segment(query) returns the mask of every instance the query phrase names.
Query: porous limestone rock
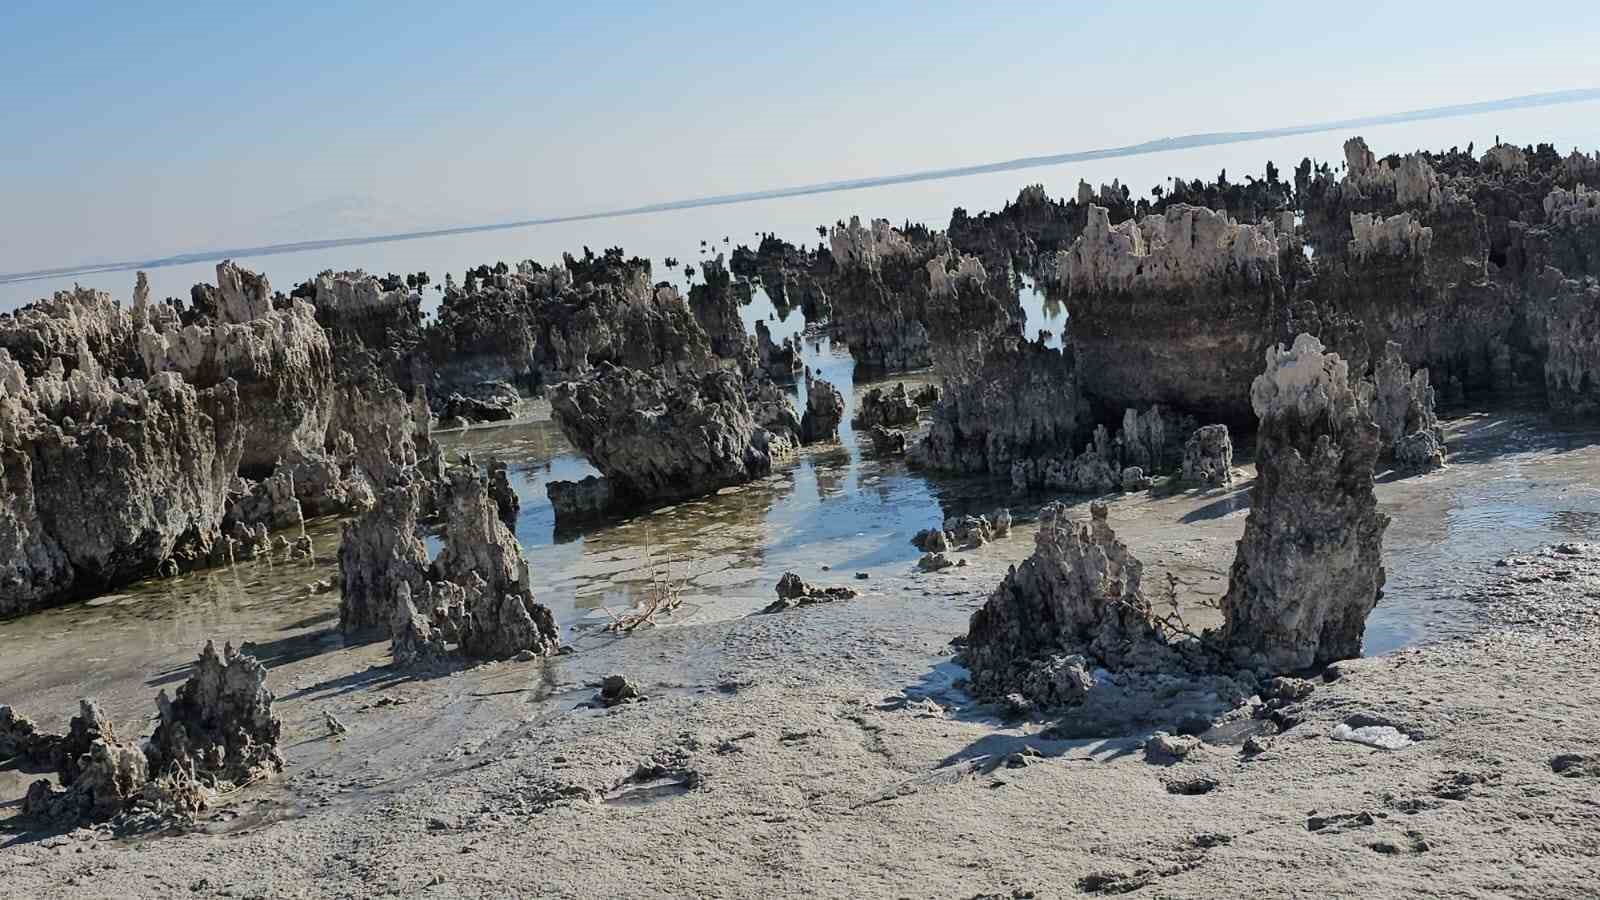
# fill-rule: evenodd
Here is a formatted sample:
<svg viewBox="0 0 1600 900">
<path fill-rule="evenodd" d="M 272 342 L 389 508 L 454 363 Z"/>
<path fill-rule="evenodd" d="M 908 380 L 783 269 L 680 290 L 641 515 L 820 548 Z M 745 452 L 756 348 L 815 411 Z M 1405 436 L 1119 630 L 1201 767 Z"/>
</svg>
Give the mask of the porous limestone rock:
<svg viewBox="0 0 1600 900">
<path fill-rule="evenodd" d="M 719 357 L 735 361 L 746 374 L 753 370 L 756 359 L 740 313 L 740 302 L 731 287 L 731 277 L 724 265 L 724 257 L 719 253 L 715 258 L 701 263 L 703 280 L 690 287 L 688 303 L 696 321 L 709 339 L 711 351 Z"/>
<path fill-rule="evenodd" d="M 1400 468 L 1413 471 L 1422 471 L 1440 468 L 1444 463 L 1444 439 L 1435 411 L 1435 393 L 1429 382 L 1428 369 L 1412 370 L 1402 357 L 1400 345 L 1388 341 L 1384 356 L 1374 370 L 1375 395 L 1372 412 L 1380 431 L 1380 455 L 1391 460 Z"/>
<path fill-rule="evenodd" d="M 58 790 L 45 780 L 36 781 L 30 786 L 22 805 L 22 815 L 60 827 L 70 827 L 80 823 L 111 819 L 126 809 L 140 797 L 150 779 L 146 755 L 135 743 L 118 743 L 104 739 L 95 739 L 77 762 L 78 774 L 64 789 Z"/>
<path fill-rule="evenodd" d="M 1070 520 L 1058 503 L 1042 509 L 1034 554 L 1014 568 L 971 620 L 963 656 L 975 695 L 994 699 L 1020 691 L 1036 704 L 1048 706 L 1081 701 L 1088 687 L 1080 670 L 1092 667 L 1135 670 L 1158 667 L 1172 656 L 1156 628 L 1151 607 L 1141 591 L 1142 564 L 1109 527 L 1106 506 L 1095 503 L 1088 523 Z"/>
<path fill-rule="evenodd" d="M 697 496 L 769 474 L 772 456 L 756 442 L 759 427 L 752 417 L 741 379 L 735 373 L 721 372 L 670 383 L 648 372 L 603 364 L 591 380 L 558 384 L 551 393 L 552 415 L 566 436 L 607 479 L 615 502 L 632 505 Z"/>
<path fill-rule="evenodd" d="M 198 391 L 173 373 L 161 373 L 144 382 L 107 376 L 84 345 L 78 365 L 68 375 L 58 359 L 52 359 L 43 375 L 31 378 L 0 348 L 0 616 L 12 615 L 155 573 L 165 563 L 174 568 L 204 563 L 219 540 L 229 489 L 233 486 L 244 441 L 239 395 L 232 380 Z"/>
<path fill-rule="evenodd" d="M 794 338 L 787 338 L 780 344 L 774 342 L 769 328 L 763 320 L 757 320 L 755 327 L 757 347 L 757 358 L 761 370 L 771 381 L 782 384 L 791 384 L 798 380 L 804 367 L 800 345 Z"/>
<path fill-rule="evenodd" d="M 1372 484 L 1381 435 L 1373 419 L 1371 385 L 1352 385 L 1347 364 L 1310 335 L 1301 334 L 1291 348 L 1276 347 L 1266 355 L 1266 371 L 1252 384 L 1251 403 L 1259 418 L 1256 457 L 1258 475 L 1223 606 L 1223 638 L 1243 663 L 1277 674 L 1360 655 L 1367 616 L 1379 601 L 1384 580 L 1380 544 L 1389 518 L 1378 510 Z"/>
<path fill-rule="evenodd" d="M 429 564 L 427 550 L 417 535 L 419 488 L 415 482 L 403 480 L 384 488 L 372 509 L 344 526 L 339 552 L 341 596 L 340 607 L 340 628 L 347 636 L 362 636 L 388 629 L 393 617 L 393 606 L 403 584 L 414 597 L 421 590 Z"/>
<path fill-rule="evenodd" d="M 1039 343 L 1013 339 L 994 346 L 976 372 L 951 384 L 934 410 L 928 433 L 911 454 L 912 462 L 930 469 L 966 473 L 982 473 L 1010 477 L 1019 466 L 1032 473 L 1024 479 L 1031 485 L 1043 483 L 1042 461 L 1057 459 L 1065 447 L 1069 456 L 1081 426 L 1075 361 L 1071 354 Z"/>
<path fill-rule="evenodd" d="M 1420 224 L 1409 211 L 1384 217 L 1360 213 L 1351 213 L 1352 237 L 1349 244 L 1349 254 L 1357 260 L 1364 260 L 1371 255 L 1384 255 L 1396 257 L 1426 257 L 1433 241 L 1433 229 Z"/>
<path fill-rule="evenodd" d="M 953 548 L 954 543 L 950 535 L 942 527 L 925 529 L 913 536 L 911 542 L 917 549 L 930 553 L 939 553 L 946 552 Z"/>
<path fill-rule="evenodd" d="M 220 654 L 209 640 L 174 699 L 163 690 L 158 696 L 159 721 L 147 748 L 150 770 L 155 777 L 187 775 L 209 787 L 226 789 L 272 775 L 283 770 L 284 759 L 279 746 L 282 726 L 272 708 L 274 697 L 266 685 L 267 669 L 253 657 L 235 650 L 229 643 Z"/>
<path fill-rule="evenodd" d="M 880 454 L 896 455 L 905 454 L 907 447 L 907 435 L 905 431 L 896 429 L 887 429 L 877 425 L 873 425 L 866 431 L 872 444 L 874 451 Z"/>
<path fill-rule="evenodd" d="M 1186 484 L 1220 487 L 1230 484 L 1233 479 L 1233 448 L 1227 425 L 1213 424 L 1200 428 L 1193 432 L 1185 443 L 1180 473 L 1180 481 Z"/>
<path fill-rule="evenodd" d="M 800 435 L 801 443 L 806 444 L 838 440 L 838 427 L 844 415 L 844 401 L 842 393 L 830 382 L 814 377 L 808 371 L 806 378 L 807 399 L 806 408 L 801 420 Z"/>
<path fill-rule="evenodd" d="M 292 299 L 284 309 L 274 309 L 267 279 L 226 260 L 216 266 L 218 302 L 215 319 L 147 326 L 137 333 L 138 349 L 146 375 L 172 371 L 197 388 L 210 388 L 229 378 L 236 382 L 244 413 L 248 418 L 240 467 L 254 478 L 272 473 L 280 459 L 320 455 L 332 412 L 335 377 L 332 347 L 310 304 Z"/>
</svg>

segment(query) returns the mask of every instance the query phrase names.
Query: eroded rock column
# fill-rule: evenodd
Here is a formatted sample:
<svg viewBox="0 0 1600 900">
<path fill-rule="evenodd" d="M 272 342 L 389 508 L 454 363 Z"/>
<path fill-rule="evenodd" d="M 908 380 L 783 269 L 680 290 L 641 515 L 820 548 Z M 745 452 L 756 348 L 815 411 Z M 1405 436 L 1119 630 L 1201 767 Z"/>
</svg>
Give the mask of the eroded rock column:
<svg viewBox="0 0 1600 900">
<path fill-rule="evenodd" d="M 1367 616 L 1379 600 L 1385 577 L 1381 562 L 1382 535 L 1390 519 L 1378 510 L 1372 482 L 1379 446 L 1379 429 L 1373 421 L 1371 387 L 1351 385 L 1347 364 L 1310 335 L 1301 334 L 1289 350 L 1278 346 L 1268 352 L 1266 370 L 1252 385 L 1251 402 L 1260 422 L 1257 440 L 1258 477 L 1251 495 L 1251 508 L 1234 563 L 1229 591 L 1223 601 L 1223 638 L 1243 664 L 1278 672 L 1302 669 L 1360 655 Z"/>
</svg>

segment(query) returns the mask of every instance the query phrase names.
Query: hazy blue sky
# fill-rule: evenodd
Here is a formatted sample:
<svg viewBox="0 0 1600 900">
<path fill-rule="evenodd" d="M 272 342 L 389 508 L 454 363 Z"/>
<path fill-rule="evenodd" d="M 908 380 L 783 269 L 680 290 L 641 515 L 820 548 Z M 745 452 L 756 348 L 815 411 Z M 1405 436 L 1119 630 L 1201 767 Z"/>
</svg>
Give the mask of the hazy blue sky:
<svg viewBox="0 0 1600 900">
<path fill-rule="evenodd" d="M 929 2 L 866 9 L 859 3 L 714 4 L 322 2 L 291 13 L 261 5 L 0 2 L 1 104 L 7 137 L 0 145 L 0 272 L 262 241 L 341 236 L 297 229 L 406 227 L 555 214 L 1131 143 L 1170 134 L 1271 127 L 1600 84 L 1600 2 L 1555 0 L 1520 7 L 1501 3 L 1117 3 L 1104 8 Z"/>
</svg>

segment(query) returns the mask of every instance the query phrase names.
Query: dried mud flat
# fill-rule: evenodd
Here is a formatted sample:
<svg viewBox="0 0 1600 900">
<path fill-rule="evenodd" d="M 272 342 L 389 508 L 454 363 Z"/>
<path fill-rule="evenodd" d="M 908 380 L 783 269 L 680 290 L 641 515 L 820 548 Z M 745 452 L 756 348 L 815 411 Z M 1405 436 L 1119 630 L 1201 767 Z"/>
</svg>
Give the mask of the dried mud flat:
<svg viewBox="0 0 1600 900">
<path fill-rule="evenodd" d="M 949 642 L 1033 539 L 1025 526 L 966 558 L 968 566 L 920 577 L 897 565 L 858 582 L 847 572 L 808 572 L 812 581 L 861 588 L 857 599 L 717 623 L 661 628 L 614 641 L 580 639 L 578 653 L 529 663 L 498 663 L 417 681 L 389 672 L 383 646 L 286 655 L 271 675 L 285 718 L 286 777 L 240 794 L 185 833 L 126 839 L 88 828 L 61 834 L 17 833 L 0 845 L 0 884 L 9 897 L 572 896 L 1068 897 L 1073 896 L 1585 896 L 1600 849 L 1600 672 L 1600 548 L 1578 544 L 1483 563 L 1461 595 L 1481 627 L 1475 635 L 1334 666 L 1307 697 L 1203 736 L 1204 744 L 1179 762 L 1153 765 L 1140 747 L 1161 721 L 1110 738 L 1068 739 L 1056 717 L 1006 720 L 961 692 Z M 1225 571 L 1242 513 L 1186 525 L 1195 541 L 1157 541 L 1159 504 L 1132 498 L 1112 504 L 1112 516 L 1160 572 Z M 648 699 L 606 707 L 596 700 L 601 678 L 625 672 Z M 1394 751 L 1332 738 L 1355 727 L 1389 728 L 1411 743 Z M 347 728 L 332 736 L 325 712 Z"/>
</svg>

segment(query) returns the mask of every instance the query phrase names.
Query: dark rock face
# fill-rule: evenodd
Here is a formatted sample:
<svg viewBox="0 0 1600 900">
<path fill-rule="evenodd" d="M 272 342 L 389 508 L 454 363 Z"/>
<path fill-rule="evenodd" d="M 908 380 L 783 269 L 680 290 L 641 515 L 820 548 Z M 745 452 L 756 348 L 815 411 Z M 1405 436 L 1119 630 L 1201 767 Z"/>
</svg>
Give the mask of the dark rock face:
<svg viewBox="0 0 1600 900">
<path fill-rule="evenodd" d="M 755 422 L 745 396 L 745 387 L 738 375 L 724 371 L 671 383 L 645 371 L 602 365 L 592 380 L 556 385 L 551 397 L 553 415 L 566 437 L 606 476 L 615 502 L 632 505 L 704 495 L 725 486 L 746 482 L 771 472 L 771 455 L 764 448 L 767 434 Z"/>
<path fill-rule="evenodd" d="M 1382 536 L 1389 519 L 1378 510 L 1372 482 L 1381 439 L 1371 411 L 1373 388 L 1368 384 L 1351 385 L 1347 364 L 1309 335 L 1300 335 L 1291 349 L 1276 348 L 1267 355 L 1267 370 L 1253 385 L 1251 399 L 1260 419 L 1256 456 L 1258 476 L 1251 494 L 1251 506 L 1223 604 L 1223 637 L 1244 663 L 1282 673 L 1360 655 L 1366 618 L 1379 600 L 1384 579 L 1381 557 Z"/>
<path fill-rule="evenodd" d="M 1037 468 L 1037 461 L 1055 459 L 1065 453 L 1069 460 L 1082 424 L 1077 388 L 1077 369 L 1071 353 L 1014 338 L 995 347 L 972 376 L 951 385 L 934 410 L 928 434 L 915 449 L 912 461 L 931 469 L 1012 477 L 1014 467 Z M 1031 484 L 1040 480 L 1029 476 L 1023 479 Z"/>
<path fill-rule="evenodd" d="M 488 400 L 465 396 L 454 392 L 444 400 L 440 416 L 444 420 L 463 420 L 469 422 L 490 422 L 507 421 L 515 417 L 514 400 L 509 403 L 499 400 Z"/>
<path fill-rule="evenodd" d="M 715 259 L 701 263 L 703 282 L 691 286 L 688 303 L 695 319 L 708 338 L 711 352 L 720 358 L 735 361 L 746 374 L 754 370 L 755 362 L 754 354 L 739 311 L 740 302 L 731 286 L 731 277 L 723 262 L 723 257 L 719 254 Z"/>
<path fill-rule="evenodd" d="M 546 484 L 546 493 L 552 504 L 557 521 L 564 523 L 603 516 L 612 508 L 613 497 L 609 479 L 592 475 L 578 481 L 553 481 Z"/>
<path fill-rule="evenodd" d="M 831 383 L 821 379 L 811 377 L 809 372 L 806 377 L 807 397 L 806 409 L 802 417 L 800 427 L 800 441 L 804 444 L 838 440 L 838 427 L 843 418 L 844 410 L 843 394 Z"/>
<path fill-rule="evenodd" d="M 1043 509 L 1034 554 L 1014 569 L 971 619 L 964 656 L 975 695 L 994 699 L 1018 691 L 1038 705 L 1055 706 L 1081 702 L 1092 683 L 1087 670 L 1100 666 L 1127 670 L 1156 669 L 1173 657 L 1156 629 L 1150 605 L 1141 592 L 1142 564 L 1116 536 L 1108 524 L 1105 507 L 1095 503 L 1090 523 L 1070 521 L 1058 504 Z"/>
<path fill-rule="evenodd" d="M 857 594 L 855 590 L 845 587 L 823 587 L 810 585 L 793 572 L 786 572 L 780 579 L 776 587 L 776 591 L 778 599 L 764 609 L 764 613 L 776 613 L 793 607 L 810 605 L 854 598 Z"/>
<path fill-rule="evenodd" d="M 222 521 L 244 444 L 239 397 L 233 381 L 199 391 L 172 373 L 162 373 L 145 382 L 107 376 L 87 350 L 69 376 L 56 361 L 38 378 L 31 378 L 0 349 L 0 562 L 0 615 L 11 615 L 150 575 L 169 560 L 187 567 L 205 563 L 220 544 Z"/>
<path fill-rule="evenodd" d="M 259 661 L 226 645 L 221 655 L 209 641 L 194 664 L 189 679 L 179 688 L 175 700 L 162 691 L 157 700 L 160 718 L 147 750 L 150 771 L 157 777 L 185 774 L 211 786 L 241 785 L 282 770 L 285 761 L 280 749 L 281 723 L 272 710 L 273 695 L 266 685 L 267 670 Z"/>
<path fill-rule="evenodd" d="M 1227 425 L 1213 424 L 1197 429 L 1185 442 L 1179 480 L 1184 483 L 1212 487 L 1225 486 L 1233 481 L 1233 448 Z"/>
<path fill-rule="evenodd" d="M 1218 212 L 1182 205 L 1113 227 L 1106 208 L 1091 205 L 1084 231 L 1057 259 L 1057 282 L 1065 286 L 1072 314 L 1071 342 L 1078 359 L 1079 380 L 1086 400 L 1107 412 L 1157 403 L 1222 422 L 1241 421 L 1254 364 L 1275 328 L 1287 295 L 1279 254 L 1294 252 L 1273 224 L 1243 225 Z"/>
<path fill-rule="evenodd" d="M 758 279 L 782 319 L 792 307 L 799 306 L 807 322 L 822 322 L 831 316 L 832 306 L 822 283 L 832 266 L 825 252 L 813 253 L 782 240 L 771 234 L 765 234 L 754 252 L 742 245 L 734 249 L 730 262 L 733 273 L 741 277 Z"/>
<path fill-rule="evenodd" d="M 755 327 L 757 347 L 756 352 L 760 371 L 771 381 L 783 384 L 793 384 L 804 370 L 802 354 L 798 341 L 792 338 L 785 338 L 782 344 L 775 343 L 765 322 L 758 320 Z"/>
<path fill-rule="evenodd" d="M 1592 277 L 1580 281 L 1565 278 L 1554 290 L 1554 298 L 1544 321 L 1549 349 L 1545 364 L 1545 382 L 1552 415 L 1560 422 L 1592 421 L 1600 417 L 1600 283 Z"/>
<path fill-rule="evenodd" d="M 864 429 L 879 426 L 890 428 L 915 425 L 919 416 L 919 406 L 911 399 L 903 383 L 897 383 L 894 387 L 888 389 L 877 387 L 870 389 L 861 399 L 857 413 L 852 422 L 853 426 Z"/>
<path fill-rule="evenodd" d="M 501 522 L 514 533 L 520 510 L 520 499 L 511 483 L 509 469 L 505 463 L 496 461 L 489 465 L 489 490 Z"/>
</svg>

